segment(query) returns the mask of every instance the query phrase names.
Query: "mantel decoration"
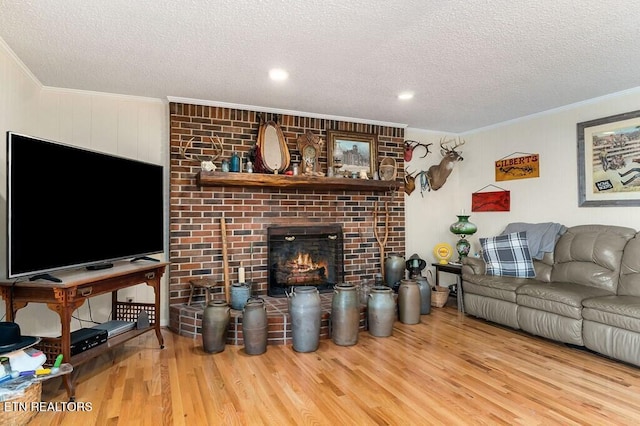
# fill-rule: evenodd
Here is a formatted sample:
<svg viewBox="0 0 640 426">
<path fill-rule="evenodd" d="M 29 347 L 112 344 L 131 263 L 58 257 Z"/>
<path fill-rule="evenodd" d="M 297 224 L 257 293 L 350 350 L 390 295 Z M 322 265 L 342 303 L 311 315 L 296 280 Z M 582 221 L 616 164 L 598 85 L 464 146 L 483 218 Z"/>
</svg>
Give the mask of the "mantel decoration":
<svg viewBox="0 0 640 426">
<path fill-rule="evenodd" d="M 579 207 L 616 206 L 640 206 L 640 200 L 640 127 L 640 110 L 583 122 L 577 124 Z"/>
<path fill-rule="evenodd" d="M 273 121 L 262 121 L 262 116 L 256 143 L 254 167 L 256 171 L 270 173 L 282 173 L 289 167 L 290 161 L 290 154 L 281 128 L 277 122 Z"/>
<path fill-rule="evenodd" d="M 302 161 L 302 173 L 309 176 L 320 176 L 324 173 L 320 173 L 318 160 L 320 156 L 322 142 L 320 136 L 316 135 L 312 131 L 308 131 L 297 138 L 297 148 L 300 153 Z"/>
<path fill-rule="evenodd" d="M 389 157 L 385 157 L 381 159 L 379 167 L 379 179 L 385 181 L 392 181 L 396 180 L 397 176 L 397 168 L 395 159 Z"/>
<path fill-rule="evenodd" d="M 373 178 L 376 172 L 377 152 L 377 134 L 346 132 L 330 130 L 327 133 L 327 152 L 328 167 L 334 167 L 336 163 L 340 164 L 340 171 L 346 176 L 350 176 L 355 172 L 357 177 L 361 170 L 365 170 L 369 177 Z"/>
<path fill-rule="evenodd" d="M 462 263 L 462 258 L 468 255 L 471 247 L 470 243 L 466 240 L 466 236 L 474 234 L 477 230 L 477 226 L 469 221 L 469 215 L 465 215 L 463 209 L 461 214 L 457 215 L 458 221 L 454 223 L 450 226 L 450 231 L 454 234 L 459 235 L 460 237 L 456 244 L 456 250 L 459 256 L 458 262 Z"/>
</svg>

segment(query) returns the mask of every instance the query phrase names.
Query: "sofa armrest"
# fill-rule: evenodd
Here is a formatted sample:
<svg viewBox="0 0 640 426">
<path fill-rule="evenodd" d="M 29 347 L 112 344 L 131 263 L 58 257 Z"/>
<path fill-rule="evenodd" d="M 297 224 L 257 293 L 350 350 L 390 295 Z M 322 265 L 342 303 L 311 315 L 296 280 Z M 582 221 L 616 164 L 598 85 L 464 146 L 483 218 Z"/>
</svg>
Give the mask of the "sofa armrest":
<svg viewBox="0 0 640 426">
<path fill-rule="evenodd" d="M 468 274 L 471 275 L 484 275 L 486 271 L 486 265 L 483 259 L 474 257 L 462 257 L 462 275 Z"/>
</svg>

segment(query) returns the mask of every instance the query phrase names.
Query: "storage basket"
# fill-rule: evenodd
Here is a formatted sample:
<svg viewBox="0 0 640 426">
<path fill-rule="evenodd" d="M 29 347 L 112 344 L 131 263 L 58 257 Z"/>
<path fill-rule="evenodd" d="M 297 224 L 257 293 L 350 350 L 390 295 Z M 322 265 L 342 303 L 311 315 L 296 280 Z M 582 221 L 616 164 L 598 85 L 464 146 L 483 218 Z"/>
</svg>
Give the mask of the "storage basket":
<svg viewBox="0 0 640 426">
<path fill-rule="evenodd" d="M 28 424 L 38 411 L 31 409 L 31 404 L 41 402 L 42 386 L 41 381 L 36 381 L 25 389 L 23 394 L 7 400 L 0 405 L 0 424 L 7 426 L 22 426 Z M 17 404 L 13 407 L 22 407 L 26 406 L 26 409 L 18 409 L 4 410 L 5 404 Z"/>
<path fill-rule="evenodd" d="M 450 290 L 447 287 L 437 286 L 432 287 L 431 300 L 431 306 L 440 308 L 444 306 L 447 302 Z"/>
</svg>

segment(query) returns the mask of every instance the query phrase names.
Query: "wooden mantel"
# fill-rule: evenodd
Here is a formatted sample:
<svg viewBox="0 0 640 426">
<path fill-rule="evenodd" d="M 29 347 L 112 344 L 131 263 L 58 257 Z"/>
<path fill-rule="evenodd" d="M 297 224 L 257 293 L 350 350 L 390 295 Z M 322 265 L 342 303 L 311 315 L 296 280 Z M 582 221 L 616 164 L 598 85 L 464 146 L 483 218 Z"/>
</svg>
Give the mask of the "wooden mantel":
<svg viewBox="0 0 640 426">
<path fill-rule="evenodd" d="M 244 173 L 224 172 L 209 172 L 201 171 L 196 176 L 197 186 L 217 186 L 262 187 L 335 191 L 335 190 L 354 191 L 373 191 L 378 192 L 395 191 L 401 189 L 401 181 L 389 181 L 362 179 L 326 177 L 292 176 L 277 174 Z"/>
</svg>

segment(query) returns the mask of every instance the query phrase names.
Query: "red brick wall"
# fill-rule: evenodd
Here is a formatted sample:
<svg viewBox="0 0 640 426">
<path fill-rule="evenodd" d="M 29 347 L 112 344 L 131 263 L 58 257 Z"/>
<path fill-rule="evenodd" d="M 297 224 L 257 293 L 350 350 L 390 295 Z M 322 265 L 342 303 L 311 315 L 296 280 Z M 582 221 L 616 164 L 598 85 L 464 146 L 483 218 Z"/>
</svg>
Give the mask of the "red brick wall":
<svg viewBox="0 0 640 426">
<path fill-rule="evenodd" d="M 266 262 L 267 250 L 266 243 L 267 227 L 273 225 L 338 224 L 343 227 L 345 246 L 345 281 L 356 283 L 373 278 L 375 273 L 380 271 L 379 247 L 374 236 L 373 210 L 376 200 L 382 206 L 385 201 L 389 202 L 389 234 L 385 252 L 405 254 L 405 224 L 404 193 L 398 192 L 394 194 L 368 191 L 336 191 L 304 190 L 252 187 L 196 187 L 195 177 L 201 165 L 197 162 L 181 158 L 179 149 L 194 137 L 191 155 L 210 154 L 210 144 L 206 136 L 219 136 L 222 140 L 226 159 L 236 150 L 244 158 L 256 141 L 261 113 L 264 120 L 276 119 L 281 126 L 293 161 L 300 161 L 300 156 L 296 148 L 297 137 L 309 130 L 326 140 L 326 130 L 334 130 L 378 134 L 378 156 L 394 157 L 398 165 L 398 179 L 402 181 L 404 129 L 374 125 L 206 106 L 170 103 L 171 180 L 170 237 L 170 304 L 186 303 L 189 293 L 188 279 L 208 277 L 223 283 L 222 240 L 220 222 L 223 212 L 226 219 L 230 281 L 237 282 L 237 268 L 242 264 L 247 270 L 247 280 L 254 282 L 254 293 L 266 295 L 267 277 Z M 324 146 L 320 161 L 320 170 L 327 171 L 326 146 Z M 380 212 L 378 226 L 381 237 L 384 231 L 384 214 Z M 221 287 L 215 293 L 222 293 Z"/>
</svg>

